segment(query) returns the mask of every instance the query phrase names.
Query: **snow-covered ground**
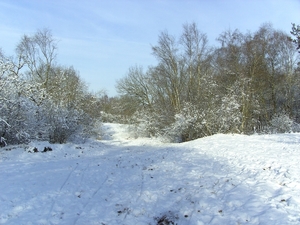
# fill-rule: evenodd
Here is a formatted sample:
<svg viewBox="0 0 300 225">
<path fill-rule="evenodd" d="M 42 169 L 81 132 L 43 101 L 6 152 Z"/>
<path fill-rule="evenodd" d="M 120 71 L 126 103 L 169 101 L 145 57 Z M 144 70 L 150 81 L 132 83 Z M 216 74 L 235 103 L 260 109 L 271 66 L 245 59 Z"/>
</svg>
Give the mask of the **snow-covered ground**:
<svg viewBox="0 0 300 225">
<path fill-rule="evenodd" d="M 300 134 L 256 135 L 251 136 L 237 135 L 218 135 L 180 144 L 166 144 L 153 139 L 134 139 L 122 125 L 112 124 L 104 124 L 104 140 L 88 142 L 84 144 L 51 144 L 44 142 L 36 142 L 21 146 L 12 146 L 0 149 L 0 224 L 25 225 L 30 224 L 103 225 L 176 224 L 180 225 L 223 224 L 233 225 L 244 224 L 266 224 L 271 225 L 300 224 Z M 52 151 L 42 152 L 45 147 L 51 147 Z M 34 147 L 40 151 L 35 154 Z"/>
</svg>

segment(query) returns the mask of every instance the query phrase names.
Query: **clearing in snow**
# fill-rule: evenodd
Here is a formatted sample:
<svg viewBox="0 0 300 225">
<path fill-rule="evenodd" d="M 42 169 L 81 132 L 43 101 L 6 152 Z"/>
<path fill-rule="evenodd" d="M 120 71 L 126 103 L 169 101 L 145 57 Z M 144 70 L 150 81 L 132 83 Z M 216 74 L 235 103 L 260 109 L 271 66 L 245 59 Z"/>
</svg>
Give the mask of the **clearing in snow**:
<svg viewBox="0 0 300 225">
<path fill-rule="evenodd" d="M 216 135 L 181 144 L 173 144 L 163 143 L 155 139 L 139 138 L 134 140 L 124 126 L 117 124 L 104 124 L 104 141 L 90 140 L 83 144 L 50 144 L 46 142 L 33 142 L 28 145 L 4 147 L 0 149 L 0 224 L 49 225 L 53 224 L 80 225 L 139 225 L 169 225 L 233 224 L 273 224 L 300 224 L 300 134 L 256 135 L 249 136 L 241 135 Z"/>
</svg>

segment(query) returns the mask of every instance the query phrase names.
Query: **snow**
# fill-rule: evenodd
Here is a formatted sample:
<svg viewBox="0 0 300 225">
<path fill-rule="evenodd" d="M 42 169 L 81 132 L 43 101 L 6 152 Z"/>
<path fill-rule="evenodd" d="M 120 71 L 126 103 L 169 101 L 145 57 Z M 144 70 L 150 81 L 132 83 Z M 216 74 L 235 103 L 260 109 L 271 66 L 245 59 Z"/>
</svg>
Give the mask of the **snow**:
<svg viewBox="0 0 300 225">
<path fill-rule="evenodd" d="M 0 224 L 37 224 L 108 225 L 171 224 L 190 225 L 219 224 L 281 224 L 300 224 L 300 134 L 254 135 L 225 135 L 221 134 L 180 144 L 163 143 L 156 139 L 134 138 L 124 125 L 105 123 L 103 127 L 103 140 L 90 140 L 83 144 L 50 144 L 46 142 L 33 142 L 27 145 L 11 146 L 0 148 Z M 52 151 L 42 152 L 45 147 L 50 147 Z M 33 153 L 35 146 L 40 152 Z"/>
</svg>

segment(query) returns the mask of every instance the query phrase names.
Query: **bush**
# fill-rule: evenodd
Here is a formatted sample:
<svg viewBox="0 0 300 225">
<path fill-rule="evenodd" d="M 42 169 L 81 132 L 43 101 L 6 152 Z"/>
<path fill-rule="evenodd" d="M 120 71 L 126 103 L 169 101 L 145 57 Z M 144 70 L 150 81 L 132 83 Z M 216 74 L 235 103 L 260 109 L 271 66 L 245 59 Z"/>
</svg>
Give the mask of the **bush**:
<svg viewBox="0 0 300 225">
<path fill-rule="evenodd" d="M 148 137 L 159 136 L 163 124 L 160 117 L 162 117 L 156 113 L 156 112 L 144 109 L 136 112 L 134 114 L 131 118 L 131 124 L 133 124 L 135 136 L 138 137 Z"/>
<path fill-rule="evenodd" d="M 169 137 L 169 139 L 173 142 L 183 142 L 195 139 L 201 136 L 201 132 L 203 128 L 203 115 L 195 106 L 190 103 L 186 103 L 180 113 L 176 114 L 174 117 L 175 120 L 174 123 L 170 124 L 166 130 L 166 131 L 165 135 Z"/>
<path fill-rule="evenodd" d="M 279 114 L 275 114 L 270 122 L 271 126 L 271 131 L 274 133 L 281 133 L 292 132 L 293 130 L 294 124 L 293 120 L 289 118 L 289 116 L 283 113 Z"/>
</svg>

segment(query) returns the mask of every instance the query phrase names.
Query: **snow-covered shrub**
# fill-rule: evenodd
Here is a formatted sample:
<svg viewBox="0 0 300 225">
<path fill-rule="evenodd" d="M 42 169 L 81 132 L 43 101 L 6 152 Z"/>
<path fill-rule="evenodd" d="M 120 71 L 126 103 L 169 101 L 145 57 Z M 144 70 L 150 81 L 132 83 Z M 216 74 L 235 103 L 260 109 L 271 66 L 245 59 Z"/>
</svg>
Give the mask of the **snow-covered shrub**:
<svg viewBox="0 0 300 225">
<path fill-rule="evenodd" d="M 224 96 L 219 103 L 215 103 L 210 107 L 201 107 L 201 105 L 197 105 L 190 103 L 185 103 L 182 109 L 179 113 L 175 115 L 174 119 L 174 123 L 170 124 L 166 130 L 166 133 L 169 137 L 171 141 L 179 142 L 191 140 L 219 133 L 240 132 L 239 127 L 241 126 L 242 116 L 240 109 L 240 105 L 236 96 Z"/>
<path fill-rule="evenodd" d="M 68 141 L 79 143 L 84 142 L 87 138 L 96 136 L 98 131 L 95 127 L 97 120 L 86 113 L 83 110 L 74 108 L 67 108 L 63 106 L 54 104 L 50 99 L 44 101 L 42 110 L 40 113 L 41 118 L 40 119 L 41 123 L 44 124 L 44 133 L 41 135 L 43 136 L 47 135 L 47 139 L 52 143 L 64 143 Z"/>
<path fill-rule="evenodd" d="M 40 31 L 32 38 L 24 38 L 17 47 L 17 58 L 9 57 L 5 57 L 0 50 L 0 131 L 1 143 L 10 144 L 17 144 L 29 142 L 33 139 L 59 143 L 63 143 L 72 138 L 77 139 L 84 139 L 91 136 L 96 132 L 94 128 L 95 120 L 99 118 L 99 99 L 95 96 L 87 92 L 85 83 L 81 81 L 79 76 L 73 67 L 65 67 L 49 64 L 49 61 L 54 62 L 55 41 L 52 38 L 48 30 Z M 34 47 L 28 48 L 29 45 Z"/>
<path fill-rule="evenodd" d="M 275 114 L 270 122 L 271 127 L 270 127 L 272 132 L 276 133 L 280 133 L 291 132 L 293 131 L 294 123 L 292 119 L 287 115 L 285 113 L 281 113 L 279 114 Z"/>
<path fill-rule="evenodd" d="M 196 105 L 189 102 L 185 103 L 179 113 L 175 114 L 171 119 L 172 113 L 166 118 L 166 113 L 160 113 L 158 111 L 145 110 L 139 111 L 135 113 L 133 119 L 135 122 L 135 127 L 137 136 L 160 136 L 172 142 L 183 142 L 211 135 L 218 133 L 239 132 L 239 127 L 241 123 L 241 117 L 240 106 L 234 97 L 224 97 L 219 105 L 215 104 L 210 109 L 209 107 L 205 108 L 200 105 Z"/>
<path fill-rule="evenodd" d="M 75 133 L 78 129 L 78 118 L 76 114 L 73 110 L 68 110 L 62 107 L 61 107 L 50 105 L 47 109 L 48 112 L 45 115 L 47 119 L 47 123 L 49 124 L 49 139 L 50 143 L 65 143 L 71 135 Z"/>
<path fill-rule="evenodd" d="M 6 140 L 3 136 L 5 135 L 2 133 L 0 135 L 0 147 L 3 147 L 7 145 Z M 9 126 L 6 121 L 0 118 L 0 125 L 1 123 L 7 126 Z"/>
<path fill-rule="evenodd" d="M 165 135 L 173 142 L 183 142 L 185 141 L 192 140 L 201 136 L 201 134 L 203 127 L 203 123 L 204 119 L 203 117 L 203 113 L 199 111 L 196 107 L 190 103 L 186 103 L 180 113 L 179 113 L 174 116 L 175 120 L 174 123 L 170 124 L 166 129 Z"/>
<path fill-rule="evenodd" d="M 67 140 L 74 143 L 83 143 L 89 138 L 97 138 L 101 135 L 101 131 L 102 121 L 96 118 L 93 118 L 89 115 L 83 112 L 79 113 L 78 111 L 78 117 L 76 129 L 70 135 Z"/>
<path fill-rule="evenodd" d="M 164 114 L 157 111 L 152 110 L 148 109 L 144 109 L 136 112 L 134 114 L 131 118 L 131 124 L 133 124 L 135 136 L 138 137 L 151 137 L 155 136 L 155 137 L 163 135 L 163 131 L 166 126 L 168 120 Z"/>
<path fill-rule="evenodd" d="M 239 127 L 241 124 L 241 118 L 240 105 L 234 96 L 226 96 L 222 98 L 219 104 L 213 104 L 212 103 L 213 107 L 200 108 L 202 105 L 195 105 L 191 103 L 185 103 L 182 109 L 179 113 L 175 115 L 174 119 L 175 119 L 174 123 L 170 124 L 166 130 L 166 133 L 169 137 L 171 141 L 182 142 L 211 135 L 218 133 L 239 132 Z"/>
<path fill-rule="evenodd" d="M 128 123 L 128 121 L 125 116 L 121 115 L 108 113 L 103 111 L 101 111 L 101 120 L 102 122 L 111 123 Z"/>
<path fill-rule="evenodd" d="M 0 136 L 6 140 L 7 144 L 14 144 L 25 143 L 29 141 L 30 137 L 28 130 L 28 118 L 32 112 L 32 108 L 27 104 L 28 100 L 25 96 L 26 92 L 26 82 L 22 80 L 14 70 L 14 66 L 9 60 L 5 61 L 0 61 L 0 115 L 2 123 L 0 123 Z"/>
<path fill-rule="evenodd" d="M 103 112 L 102 110 L 101 115 L 101 120 L 104 122 L 111 123 L 115 122 L 115 116 L 109 113 Z"/>
<path fill-rule="evenodd" d="M 26 143 L 33 139 L 48 141 L 56 143 L 63 143 L 70 139 L 70 138 L 77 139 L 81 138 L 82 140 L 92 135 L 94 123 L 95 119 L 83 111 L 75 108 L 67 108 L 67 106 L 55 104 L 54 102 L 44 89 L 37 83 L 32 84 L 28 81 L 24 81 L 17 76 L 12 74 L 9 74 L 1 79 L 0 80 L 0 88 L 2 88 L 0 94 L 0 115 L 4 122 L 0 123 L 0 136 L 4 138 L 7 144 L 15 144 Z"/>
<path fill-rule="evenodd" d="M 242 115 L 240 109 L 241 106 L 236 96 L 232 95 L 233 96 L 227 96 L 223 97 L 221 103 L 220 107 L 216 112 L 215 122 L 218 128 L 217 129 L 214 133 L 221 133 L 236 132 L 240 133 L 239 128 L 241 125 L 242 119 Z"/>
</svg>

